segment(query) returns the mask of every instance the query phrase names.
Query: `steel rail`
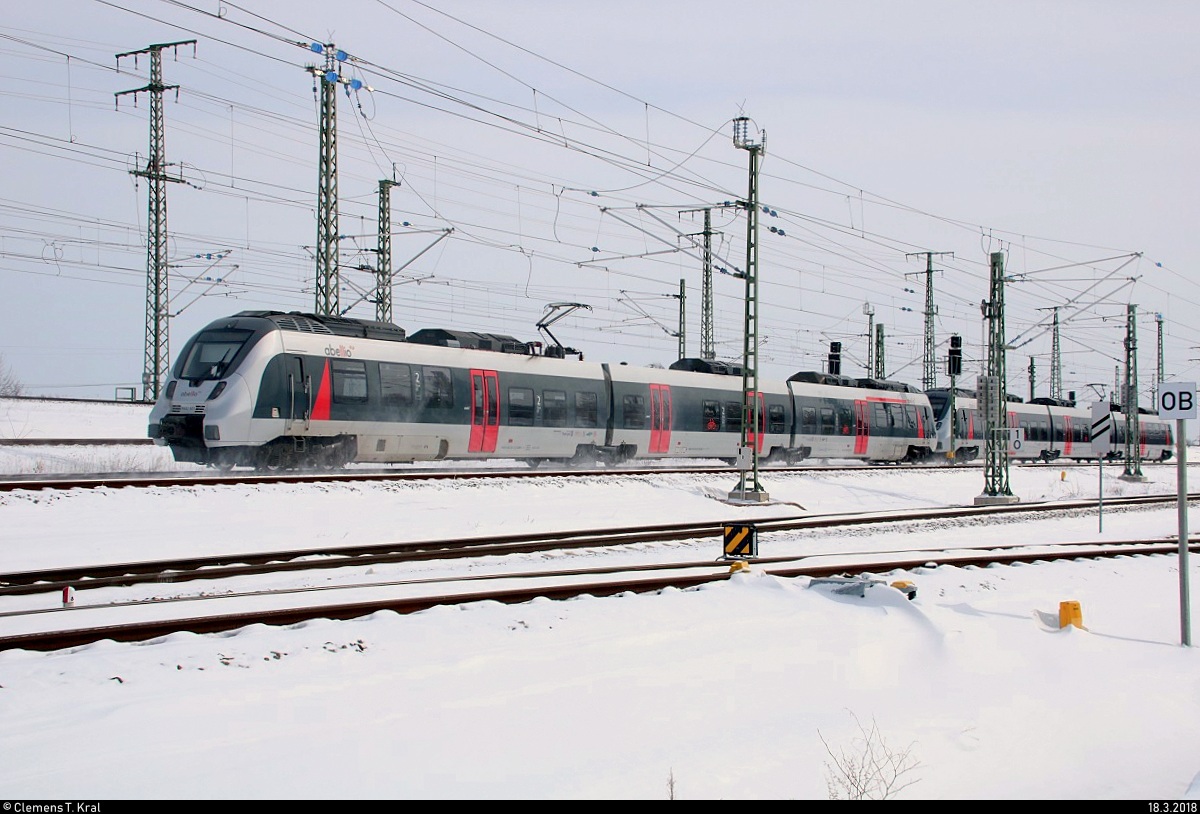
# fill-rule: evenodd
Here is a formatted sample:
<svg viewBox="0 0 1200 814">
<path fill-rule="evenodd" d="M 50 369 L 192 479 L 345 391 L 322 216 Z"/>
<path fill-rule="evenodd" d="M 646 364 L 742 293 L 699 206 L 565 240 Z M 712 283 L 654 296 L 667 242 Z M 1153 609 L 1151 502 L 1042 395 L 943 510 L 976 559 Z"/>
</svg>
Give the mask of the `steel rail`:
<svg viewBox="0 0 1200 814">
<path fill-rule="evenodd" d="M 205 634 L 226 632 L 255 624 L 285 626 L 317 619 L 350 620 L 386 610 L 405 615 L 441 605 L 456 605 L 484 601 L 516 604 L 538 598 L 561 600 L 585 596 L 610 596 L 626 592 L 645 593 L 671 588 L 684 589 L 731 579 L 743 570 L 728 562 L 688 566 L 676 564 L 618 569 L 627 576 L 583 582 L 570 581 L 581 575 L 599 576 L 614 569 L 574 570 L 559 574 L 539 573 L 525 577 L 544 580 L 559 576 L 566 578 L 564 583 L 477 591 L 463 591 L 273 609 L 73 628 L 0 637 L 0 650 L 18 649 L 44 651 L 83 646 L 100 641 L 140 642 L 179 632 Z M 861 560 L 882 555 L 837 555 L 843 560 L 818 563 L 803 563 L 809 557 L 792 558 L 760 568 L 763 573 L 783 578 L 875 575 L 900 570 L 1045 562 L 1070 559 L 1177 553 L 1177 545 L 1156 541 L 1127 541 L 1116 549 L 1113 543 L 1075 543 L 1069 550 L 1049 551 L 1025 545 L 1026 551 L 919 552 L 900 558 L 888 553 L 878 560 Z M 655 570 L 692 572 L 645 576 Z M 495 575 L 504 579 L 519 579 L 519 575 Z M 227 597 L 207 596 L 202 601 L 220 600 Z M 627 575 L 635 571 L 641 574 L 637 579 Z"/>
<path fill-rule="evenodd" d="M 744 519 L 719 522 L 678 523 L 570 531 L 550 531 L 481 537 L 383 543 L 320 549 L 297 549 L 151 561 L 126 562 L 0 573 L 0 597 L 61 591 L 65 588 L 90 588 L 221 579 L 250 575 L 448 559 L 473 558 L 566 549 L 610 547 L 638 543 L 675 541 L 710 536 L 719 539 L 726 524 L 747 525 Z M 759 534 L 863 525 L 897 524 L 969 517 L 1082 511 L 1095 507 L 1096 500 L 1071 501 L 872 512 L 789 516 L 752 522 Z M 1110 498 L 1104 502 L 1114 509 L 1176 503 L 1175 495 L 1145 495 Z M 1200 500 L 1200 492 L 1188 498 Z"/>
</svg>

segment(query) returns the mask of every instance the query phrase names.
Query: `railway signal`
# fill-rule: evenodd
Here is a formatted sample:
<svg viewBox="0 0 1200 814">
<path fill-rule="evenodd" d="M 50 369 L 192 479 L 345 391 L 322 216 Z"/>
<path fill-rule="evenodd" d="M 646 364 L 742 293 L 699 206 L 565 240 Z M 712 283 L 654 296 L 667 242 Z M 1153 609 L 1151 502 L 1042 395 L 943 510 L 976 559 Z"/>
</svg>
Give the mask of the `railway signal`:
<svg viewBox="0 0 1200 814">
<path fill-rule="evenodd" d="M 947 362 L 947 374 L 951 377 L 956 377 L 962 375 L 962 339 L 960 335 L 952 335 L 950 338 L 950 345 Z"/>
<path fill-rule="evenodd" d="M 828 372 L 832 375 L 840 375 L 841 367 L 841 355 L 842 343 L 837 341 L 831 341 L 828 359 Z"/>
</svg>

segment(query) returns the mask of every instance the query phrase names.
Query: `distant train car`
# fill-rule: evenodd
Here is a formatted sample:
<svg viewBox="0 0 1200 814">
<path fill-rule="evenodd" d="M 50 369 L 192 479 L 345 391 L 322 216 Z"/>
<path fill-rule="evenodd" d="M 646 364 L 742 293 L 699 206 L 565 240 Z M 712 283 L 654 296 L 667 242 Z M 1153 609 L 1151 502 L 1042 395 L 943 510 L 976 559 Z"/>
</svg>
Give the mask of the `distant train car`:
<svg viewBox="0 0 1200 814">
<path fill-rule="evenodd" d="M 427 329 L 406 337 L 403 329 L 387 323 L 271 311 L 248 311 L 211 323 L 185 344 L 150 418 L 148 433 L 158 444 L 169 446 L 177 460 L 228 468 L 335 468 L 351 462 L 396 463 L 424 460 L 506 458 L 537 465 L 546 460 L 615 463 L 647 458 L 714 458 L 735 461 L 740 445 L 744 405 L 738 366 L 696 359 L 679 360 L 668 369 L 591 363 L 538 352 L 538 347 L 506 336 Z M 877 463 L 925 460 L 936 445 L 934 414 L 926 395 L 908 385 L 800 372 L 785 382 L 761 381 L 747 440 L 766 461 L 796 462 L 810 456 L 856 458 Z"/>
<path fill-rule="evenodd" d="M 1020 460 L 1054 461 L 1061 458 L 1079 461 L 1097 459 L 1090 442 L 1091 411 L 1068 402 L 1044 398 L 1023 402 L 1010 398 L 1006 403 L 1007 427 L 1022 430 L 1020 447 L 1010 451 L 1010 457 Z M 960 460 L 973 460 L 983 453 L 985 443 L 982 419 L 974 391 L 956 389 L 952 395 L 948 388 L 927 390 L 937 425 L 937 442 L 935 451 L 938 456 Z M 1170 423 L 1142 409 L 1138 414 L 1138 455 L 1145 460 L 1167 460 L 1172 456 L 1173 434 Z M 1125 415 L 1117 405 L 1112 405 L 1113 432 L 1110 452 L 1105 459 L 1123 458 L 1126 434 Z"/>
</svg>

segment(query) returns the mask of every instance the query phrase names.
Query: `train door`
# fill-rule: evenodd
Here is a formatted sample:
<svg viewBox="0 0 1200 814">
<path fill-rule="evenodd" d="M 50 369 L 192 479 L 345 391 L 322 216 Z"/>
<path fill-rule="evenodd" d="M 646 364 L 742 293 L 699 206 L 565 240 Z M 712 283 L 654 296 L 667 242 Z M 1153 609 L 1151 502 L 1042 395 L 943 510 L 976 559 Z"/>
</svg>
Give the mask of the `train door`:
<svg viewBox="0 0 1200 814">
<path fill-rule="evenodd" d="M 468 452 L 495 452 L 498 435 L 499 393 L 497 372 L 493 370 L 472 369 L 470 373 L 471 389 L 471 425 Z"/>
<path fill-rule="evenodd" d="M 763 402 L 763 396 L 762 392 L 752 393 L 747 392 L 745 401 L 751 405 L 750 423 L 746 430 L 747 443 L 758 453 L 762 452 L 764 441 L 764 426 L 765 416 Z"/>
<path fill-rule="evenodd" d="M 1071 415 L 1063 415 L 1064 428 L 1063 455 L 1068 456 L 1072 455 L 1073 445 L 1073 423 Z"/>
<path fill-rule="evenodd" d="M 311 398 L 312 387 L 310 377 L 306 376 L 304 360 L 299 356 L 289 356 L 286 367 L 287 373 L 287 403 L 285 419 L 285 433 L 292 431 L 294 423 L 301 422 L 307 425 L 310 416 Z"/>
<path fill-rule="evenodd" d="M 855 438 L 854 455 L 865 455 L 867 451 L 870 433 L 870 405 L 864 400 L 856 400 L 854 404 L 855 416 Z"/>
<path fill-rule="evenodd" d="M 666 453 L 670 451 L 672 416 L 671 394 L 669 385 L 661 384 L 650 384 L 650 404 L 651 420 L 649 453 Z"/>
</svg>

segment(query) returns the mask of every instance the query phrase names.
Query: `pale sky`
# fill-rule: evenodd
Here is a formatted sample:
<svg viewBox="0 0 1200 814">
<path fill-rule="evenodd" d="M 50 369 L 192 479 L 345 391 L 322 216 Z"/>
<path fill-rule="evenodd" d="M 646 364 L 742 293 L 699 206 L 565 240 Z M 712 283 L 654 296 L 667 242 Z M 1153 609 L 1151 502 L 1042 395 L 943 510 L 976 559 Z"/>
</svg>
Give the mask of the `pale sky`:
<svg viewBox="0 0 1200 814">
<path fill-rule="evenodd" d="M 369 293 L 380 179 L 400 180 L 391 194 L 395 321 L 410 331 L 440 326 L 540 339 L 535 325 L 551 302 L 588 304 L 554 326 L 555 336 L 594 360 L 666 365 L 678 358 L 679 280 L 686 281 L 686 355 L 699 356 L 701 261 L 688 239 L 704 227 L 697 209 L 712 208 L 717 266 L 739 270 L 745 263 L 745 217 L 722 205 L 747 196 L 748 153 L 733 146 L 731 119 L 745 114 L 766 143 L 760 178 L 760 285 L 763 376 L 821 368 L 830 341 L 843 341 L 845 371 L 865 376 L 867 302 L 885 331 L 888 376 L 920 384 L 926 259 L 909 253 L 936 252 L 934 281 L 939 370 L 950 333 L 964 335 L 968 384 L 979 374 L 989 252 L 1005 251 L 1009 391 L 1028 398 L 1029 357 L 1034 356 L 1036 395 L 1049 395 L 1051 308 L 1060 308 L 1064 389 L 1086 402 L 1112 390 L 1123 358 L 1127 304 L 1137 307 L 1141 403 L 1148 407 L 1156 373 L 1156 313 L 1163 316 L 1165 378 L 1197 379 L 1200 338 L 1193 324 L 1200 298 L 1190 237 L 1197 200 L 1197 8 L 1185 2 L 949 3 L 605 3 L 356 2 L 179 4 L 157 0 L 65 0 L 16 8 L 0 26 L 5 64 L 0 159 L 7 190 L 0 198 L 0 353 L 32 393 L 111 397 L 119 387 L 140 387 L 145 341 L 147 186 L 128 171 L 143 166 L 149 143 L 148 95 L 113 95 L 147 85 L 148 60 L 114 57 L 158 43 L 199 40 L 164 58 L 164 112 L 166 157 L 184 183 L 167 184 L 173 354 L 210 320 L 245 309 L 312 310 L 318 146 L 310 42 L 332 43 L 352 56 L 342 73 L 366 87 L 338 98 L 341 305 L 352 317 L 375 318 Z M 714 282 L 717 356 L 740 357 L 743 283 L 719 272 Z"/>
</svg>

